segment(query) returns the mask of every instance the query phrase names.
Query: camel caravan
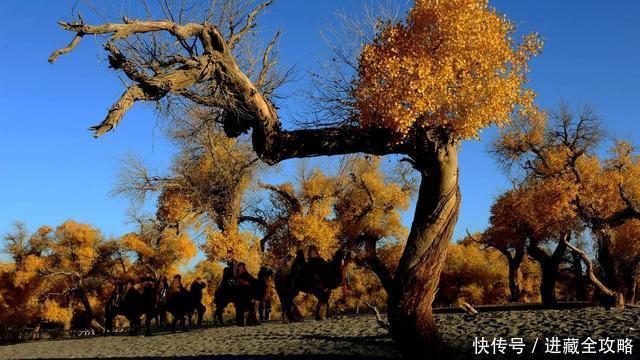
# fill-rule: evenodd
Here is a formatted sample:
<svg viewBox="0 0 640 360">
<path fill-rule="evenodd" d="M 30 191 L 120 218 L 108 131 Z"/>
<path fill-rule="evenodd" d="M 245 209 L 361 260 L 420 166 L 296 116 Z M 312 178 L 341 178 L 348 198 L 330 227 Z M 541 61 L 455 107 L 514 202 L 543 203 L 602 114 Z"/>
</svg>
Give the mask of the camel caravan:
<svg viewBox="0 0 640 360">
<path fill-rule="evenodd" d="M 270 290 L 274 287 L 280 300 L 283 323 L 300 321 L 304 318 L 294 301 L 297 295 L 302 292 L 315 296 L 318 300 L 315 312 L 316 321 L 326 319 L 332 290 L 341 287 L 347 292 L 349 279 L 348 270 L 354 259 L 353 253 L 340 250 L 328 262 L 320 256 L 315 246 L 309 246 L 306 259 L 303 250 L 298 250 L 289 270 L 276 272 L 267 266 L 261 267 L 256 277 L 250 274 L 243 262 L 231 262 L 224 268 L 221 281 L 214 293 L 213 325 L 224 325 L 223 313 L 229 304 L 233 304 L 235 309 L 235 323 L 239 326 L 259 325 L 261 321 L 270 320 L 272 298 Z M 144 319 L 144 335 L 152 336 L 151 326 L 152 320 L 158 328 L 169 327 L 174 334 L 179 327 L 185 332 L 188 326 L 202 326 L 206 308 L 203 302 L 203 291 L 207 285 L 200 278 L 196 278 L 187 289 L 183 284 L 181 275 L 175 275 L 169 284 L 167 277 L 157 279 L 150 273 L 136 281 L 130 279 L 117 285 L 105 306 L 105 334 L 114 334 L 119 330 L 114 327 L 116 316 L 123 316 L 129 321 L 129 335 L 138 335 L 142 328 Z"/>
</svg>

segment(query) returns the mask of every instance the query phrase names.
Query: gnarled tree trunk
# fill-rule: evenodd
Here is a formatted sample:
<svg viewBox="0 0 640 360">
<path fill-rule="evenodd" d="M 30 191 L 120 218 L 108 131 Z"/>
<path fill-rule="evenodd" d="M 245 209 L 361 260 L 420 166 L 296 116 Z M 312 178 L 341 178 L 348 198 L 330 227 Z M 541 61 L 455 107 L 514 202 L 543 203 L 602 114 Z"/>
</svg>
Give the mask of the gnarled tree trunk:
<svg viewBox="0 0 640 360">
<path fill-rule="evenodd" d="M 457 145 L 453 144 L 440 145 L 436 142 L 433 148 L 419 153 L 421 157 L 416 159 L 415 165 L 422 175 L 414 218 L 406 246 L 394 278 L 394 286 L 389 298 L 389 316 L 392 337 L 405 355 L 416 354 L 440 354 L 444 349 L 432 312 L 432 303 L 436 293 L 440 275 L 448 247 L 458 216 L 460 201 L 458 182 Z"/>
<path fill-rule="evenodd" d="M 631 276 L 629 287 L 629 293 L 627 298 L 630 304 L 635 304 L 636 302 L 637 290 L 639 277 L 640 275 L 640 263 L 636 263 L 636 264 L 632 273 Z"/>
<path fill-rule="evenodd" d="M 566 242 L 560 241 L 551 255 L 539 247 L 538 243 L 530 244 L 528 251 L 532 258 L 533 258 L 539 263 L 541 270 L 541 278 L 540 291 L 543 305 L 553 305 L 557 303 L 555 289 L 559 266 L 567 249 Z"/>
<path fill-rule="evenodd" d="M 540 288 L 542 303 L 546 305 L 554 305 L 557 301 L 555 291 L 555 287 L 557 280 L 557 274 L 558 268 L 549 261 L 546 261 L 541 264 L 542 272 Z"/>
<path fill-rule="evenodd" d="M 511 254 L 508 250 L 506 251 L 508 262 L 508 274 L 510 294 L 510 302 L 520 302 L 522 298 L 522 292 L 520 286 L 520 282 L 522 278 L 522 274 L 520 270 L 520 266 L 522 263 L 525 254 L 524 245 L 516 247 L 514 254 Z"/>
<path fill-rule="evenodd" d="M 624 285 L 621 280 L 617 270 L 616 263 L 613 252 L 614 242 L 611 234 L 611 230 L 608 226 L 604 226 L 596 231 L 598 244 L 597 249 L 597 259 L 603 274 L 603 282 L 606 287 L 612 290 L 623 294 L 624 289 Z"/>
<path fill-rule="evenodd" d="M 91 329 L 100 333 L 104 333 L 105 331 L 104 327 L 96 320 L 90 303 L 85 289 L 83 288 L 77 288 L 75 291 L 84 308 L 87 319 L 88 324 Z"/>
<path fill-rule="evenodd" d="M 520 286 L 520 282 L 521 274 L 518 266 L 513 262 L 509 262 L 509 275 L 508 273 L 509 280 L 510 298 L 509 298 L 511 302 L 519 302 L 522 296 Z"/>
</svg>

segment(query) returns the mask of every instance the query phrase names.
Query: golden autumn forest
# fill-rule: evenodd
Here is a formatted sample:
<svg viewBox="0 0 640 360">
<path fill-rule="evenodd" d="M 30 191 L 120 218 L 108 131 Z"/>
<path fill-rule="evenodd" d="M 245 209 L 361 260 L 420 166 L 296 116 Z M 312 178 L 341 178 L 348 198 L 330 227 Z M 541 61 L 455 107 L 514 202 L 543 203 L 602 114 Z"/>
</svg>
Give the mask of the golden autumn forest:
<svg viewBox="0 0 640 360">
<path fill-rule="evenodd" d="M 348 24 L 354 37 L 334 43 L 334 68 L 326 75 L 314 77 L 315 87 L 308 95 L 316 104 L 312 118 L 294 127 L 281 123 L 276 92 L 293 74 L 278 66 L 278 32 L 262 45 L 255 30 L 261 14 L 272 2 L 223 0 L 190 19 L 132 19 L 90 25 L 81 18 L 59 24 L 72 41 L 52 54 L 48 62 L 73 61 L 73 48 L 90 36 L 99 36 L 110 67 L 127 81 L 127 87 L 92 131 L 95 137 L 108 136 L 137 102 L 155 102 L 165 135 L 178 148 L 167 171 L 159 174 L 133 155 L 124 161 L 112 192 L 129 200 L 135 231 L 110 238 L 93 226 L 70 220 L 60 224 L 43 224 L 32 233 L 19 221 L 2 239 L 9 262 L 0 263 L 0 333 L 47 329 L 90 329 L 105 332 L 106 308 L 120 283 L 181 275 L 185 288 L 199 278 L 208 286 L 204 290 L 205 320 L 214 319 L 216 295 L 228 264 L 244 263 L 249 273 L 256 276 L 265 269 L 274 270 L 265 292 L 273 310 L 270 318 L 387 312 L 390 335 L 403 354 L 443 349 L 432 308 L 538 302 L 550 307 L 561 301 L 590 301 L 614 308 L 636 303 L 640 264 L 640 158 L 634 144 L 608 136 L 607 120 L 597 117 L 597 105 L 578 107 L 563 103 L 545 110 L 536 103 L 536 93 L 527 86 L 531 60 L 543 51 L 543 39 L 536 33 L 516 35 L 516 25 L 484 0 L 413 1 L 405 17 L 373 19 L 370 24 Z M 487 229 L 470 229 L 464 238 L 452 239 L 460 205 L 458 153 L 463 141 L 480 139 L 482 129 L 494 126 L 499 129 L 488 152 L 514 186 L 493 199 Z M 309 262 L 313 249 L 328 264 L 342 261 L 329 300 L 305 292 L 292 299 L 275 290 L 279 279 L 295 272 L 301 255 Z M 280 182 L 266 181 L 265 174 L 286 159 L 299 159 L 296 171 Z M 302 159 L 335 155 L 332 167 Z M 156 205 L 151 215 L 138 210 L 151 201 Z M 232 317 L 234 306 L 226 308 L 225 321 Z M 124 326 L 130 323 L 122 317 L 115 319 Z"/>
</svg>

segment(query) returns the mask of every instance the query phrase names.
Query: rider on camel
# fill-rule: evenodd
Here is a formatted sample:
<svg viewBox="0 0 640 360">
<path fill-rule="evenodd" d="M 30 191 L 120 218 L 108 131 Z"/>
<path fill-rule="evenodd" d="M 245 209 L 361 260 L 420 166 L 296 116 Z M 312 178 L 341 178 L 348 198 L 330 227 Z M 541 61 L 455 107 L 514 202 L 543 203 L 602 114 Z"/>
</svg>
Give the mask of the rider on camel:
<svg viewBox="0 0 640 360">
<path fill-rule="evenodd" d="M 317 248 L 315 245 L 311 245 L 308 247 L 307 258 L 307 263 L 311 265 L 325 265 L 327 264 L 326 260 L 321 257 Z"/>
<path fill-rule="evenodd" d="M 130 325 L 130 329 L 129 331 L 130 335 L 136 335 L 139 330 L 140 325 L 139 320 L 138 313 L 136 312 L 139 305 L 142 300 L 142 296 L 135 286 L 135 283 L 133 279 L 129 279 L 126 283 L 125 288 L 125 294 L 121 304 L 121 307 L 124 309 L 123 314 L 129 319 L 135 319 Z"/>
<path fill-rule="evenodd" d="M 237 314 L 236 318 L 238 326 L 245 326 L 244 312 L 249 310 L 252 306 L 251 301 L 251 297 L 252 289 L 257 281 L 246 269 L 246 263 L 241 262 L 236 265 L 236 275 L 234 281 L 235 290 L 239 296 L 236 298 L 243 301 L 236 303 L 237 309 L 236 307 Z"/>
<path fill-rule="evenodd" d="M 324 269 L 328 266 L 328 262 L 320 256 L 318 249 L 315 245 L 310 245 L 307 251 L 307 255 L 306 266 L 303 267 L 303 277 L 307 282 L 310 281 L 310 277 L 314 274 L 320 273 L 324 273 Z"/>
<path fill-rule="evenodd" d="M 173 278 L 172 282 L 170 287 L 172 291 L 179 290 L 181 291 L 186 289 L 184 287 L 182 284 L 181 280 L 181 276 L 180 274 L 176 274 Z"/>
<path fill-rule="evenodd" d="M 202 324 L 204 314 L 207 308 L 202 304 L 203 290 L 206 286 L 206 285 L 199 277 L 191 284 L 190 289 L 191 297 L 198 317 L 197 320 L 197 326 L 201 326 Z"/>
<path fill-rule="evenodd" d="M 117 310 L 121 305 L 125 292 L 123 283 L 117 283 L 114 291 L 111 295 L 105 307 L 105 329 L 108 334 L 113 334 L 113 325 Z"/>
<path fill-rule="evenodd" d="M 227 266 L 223 269 L 222 277 L 220 285 L 220 287 L 225 289 L 229 289 L 233 288 L 235 280 L 236 272 L 236 264 L 234 260 L 230 260 L 227 262 Z"/>
<path fill-rule="evenodd" d="M 246 264 L 242 262 L 241 262 L 237 264 L 236 269 L 235 282 L 238 287 L 244 286 L 249 287 L 247 286 L 251 286 L 256 279 L 248 272 L 246 268 Z"/>
<path fill-rule="evenodd" d="M 163 276 L 160 281 L 158 285 L 157 298 L 158 309 L 157 314 L 157 322 L 160 326 L 164 326 L 166 322 L 166 307 L 167 295 L 169 288 L 168 278 L 165 276 Z"/>
</svg>

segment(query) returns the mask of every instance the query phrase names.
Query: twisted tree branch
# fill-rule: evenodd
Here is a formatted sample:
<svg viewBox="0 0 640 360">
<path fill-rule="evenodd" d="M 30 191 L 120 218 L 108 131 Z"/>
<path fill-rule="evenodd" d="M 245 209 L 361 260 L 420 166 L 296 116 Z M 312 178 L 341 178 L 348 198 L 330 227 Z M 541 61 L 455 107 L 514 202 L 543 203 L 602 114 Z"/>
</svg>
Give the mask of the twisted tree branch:
<svg viewBox="0 0 640 360">
<path fill-rule="evenodd" d="M 51 63 L 60 55 L 70 52 L 86 34 L 107 36 L 108 40 L 105 46 L 110 55 L 110 64 L 114 69 L 123 71 L 135 84 L 128 88 L 111 108 L 103 121 L 91 129 L 98 138 L 116 127 L 128 110 L 138 101 L 158 101 L 170 94 L 178 95 L 198 104 L 223 110 L 224 114 L 222 124 L 228 136 L 235 137 L 252 130 L 253 148 L 261 159 L 270 164 L 293 158 L 360 153 L 379 155 L 396 154 L 414 155 L 415 141 L 409 138 L 401 143 L 388 129 L 370 128 L 364 129 L 358 126 L 340 126 L 325 128 L 293 130 L 283 130 L 275 107 L 241 69 L 230 51 L 241 38 L 256 25 L 255 20 L 258 13 L 271 4 L 268 0 L 252 11 L 247 17 L 245 26 L 226 41 L 214 25 L 208 23 L 200 24 L 190 23 L 182 25 L 169 20 L 157 21 L 145 21 L 125 19 L 123 23 L 107 23 L 99 25 L 87 25 L 83 23 L 59 23 L 63 29 L 76 33 L 76 37 L 68 47 L 54 51 L 50 58 Z M 135 35 L 162 31 L 167 32 L 179 41 L 191 38 L 200 42 L 205 52 L 199 56 L 176 56 L 166 61 L 147 62 L 141 63 L 129 58 L 118 49 L 115 42 Z M 277 34 L 267 48 L 263 57 L 263 67 L 256 83 L 266 82 L 267 70 L 273 62 L 268 59 L 277 38 Z M 199 84 L 208 88 L 213 82 L 218 92 L 199 94 L 195 89 Z M 177 62 L 182 66 L 175 68 Z"/>
</svg>

